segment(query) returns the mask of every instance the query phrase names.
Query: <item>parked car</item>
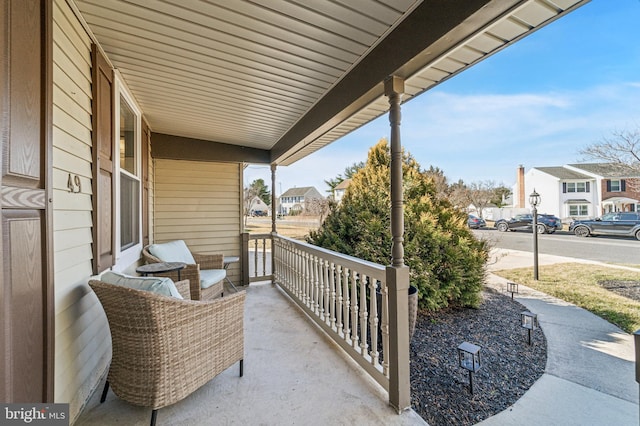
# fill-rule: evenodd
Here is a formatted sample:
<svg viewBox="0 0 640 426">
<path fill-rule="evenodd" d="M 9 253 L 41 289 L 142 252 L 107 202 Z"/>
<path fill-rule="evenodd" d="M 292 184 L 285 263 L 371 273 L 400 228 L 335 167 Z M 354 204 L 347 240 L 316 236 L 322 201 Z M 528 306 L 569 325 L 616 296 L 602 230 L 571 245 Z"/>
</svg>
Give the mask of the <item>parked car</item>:
<svg viewBox="0 0 640 426">
<path fill-rule="evenodd" d="M 635 212 L 617 212 L 605 214 L 601 217 L 589 220 L 575 220 L 570 224 L 569 231 L 580 237 L 586 237 L 590 235 L 608 235 L 631 236 L 635 236 L 636 239 L 640 240 L 640 214 Z"/>
<path fill-rule="evenodd" d="M 472 214 L 469 214 L 468 217 L 467 223 L 469 228 L 473 229 L 477 229 L 481 228 L 486 227 L 486 223 L 485 220 Z"/>
<path fill-rule="evenodd" d="M 502 232 L 520 230 L 531 230 L 533 221 L 533 214 L 520 214 L 510 219 L 500 219 L 495 222 L 495 228 Z M 558 230 L 562 229 L 563 225 L 560 219 L 554 215 L 546 214 L 537 214 L 537 233 L 547 233 L 551 234 Z"/>
</svg>

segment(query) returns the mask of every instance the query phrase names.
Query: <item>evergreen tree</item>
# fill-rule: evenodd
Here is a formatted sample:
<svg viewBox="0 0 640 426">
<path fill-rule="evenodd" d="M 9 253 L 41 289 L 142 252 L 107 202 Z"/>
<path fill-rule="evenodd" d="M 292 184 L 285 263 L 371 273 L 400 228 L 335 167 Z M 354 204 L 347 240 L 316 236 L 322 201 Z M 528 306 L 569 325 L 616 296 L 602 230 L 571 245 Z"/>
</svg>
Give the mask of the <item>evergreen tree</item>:
<svg viewBox="0 0 640 426">
<path fill-rule="evenodd" d="M 412 285 L 418 287 L 420 308 L 434 310 L 448 306 L 477 306 L 484 279 L 484 265 L 487 258 L 487 244 L 476 239 L 466 225 L 467 214 L 452 207 L 448 200 L 438 197 L 435 183 L 411 156 L 405 153 L 403 157 L 403 169 L 405 212 L 405 232 L 404 236 L 405 260 L 411 271 L 410 276 Z M 382 139 L 369 152 L 366 164 L 353 175 L 351 183 L 340 205 L 334 207 L 322 226 L 308 237 L 309 242 L 319 246 L 381 264 L 389 264 L 391 256 L 390 213 L 390 154 L 387 139 Z"/>
</svg>

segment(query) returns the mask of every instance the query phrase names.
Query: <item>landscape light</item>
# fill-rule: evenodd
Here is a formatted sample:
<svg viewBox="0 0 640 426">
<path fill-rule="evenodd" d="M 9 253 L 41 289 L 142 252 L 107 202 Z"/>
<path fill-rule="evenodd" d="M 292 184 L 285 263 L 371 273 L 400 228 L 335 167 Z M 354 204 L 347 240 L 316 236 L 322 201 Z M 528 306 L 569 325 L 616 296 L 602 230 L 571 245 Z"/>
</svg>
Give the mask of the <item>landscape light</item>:
<svg viewBox="0 0 640 426">
<path fill-rule="evenodd" d="M 464 342 L 458 346 L 459 366 L 469 371 L 470 392 L 473 394 L 473 373 L 477 372 L 481 368 L 480 357 L 480 351 L 481 347 L 468 342 Z"/>
<path fill-rule="evenodd" d="M 532 330 L 538 329 L 538 320 L 537 315 L 529 311 L 525 311 L 521 313 L 521 326 L 528 330 L 528 344 L 530 345 L 532 344 L 531 339 L 531 334 Z"/>
<path fill-rule="evenodd" d="M 514 297 L 514 293 L 518 293 L 518 283 L 512 282 L 507 282 L 507 291 L 511 293 L 512 297 L 512 301 Z"/>
</svg>

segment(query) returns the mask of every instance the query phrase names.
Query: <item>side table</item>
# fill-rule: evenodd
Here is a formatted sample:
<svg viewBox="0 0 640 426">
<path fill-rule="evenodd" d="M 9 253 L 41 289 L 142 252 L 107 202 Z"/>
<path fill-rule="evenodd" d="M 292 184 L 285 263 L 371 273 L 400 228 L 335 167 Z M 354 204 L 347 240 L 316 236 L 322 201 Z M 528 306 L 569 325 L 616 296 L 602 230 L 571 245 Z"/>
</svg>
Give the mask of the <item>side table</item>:
<svg viewBox="0 0 640 426">
<path fill-rule="evenodd" d="M 186 267 L 186 263 L 180 262 L 163 262 L 159 263 L 153 263 L 142 265 L 136 268 L 136 272 L 142 274 L 143 276 L 147 276 L 151 274 L 162 273 L 166 272 L 177 271 L 178 277 L 178 281 L 182 280 L 181 279 L 181 273 L 180 271 Z"/>
<path fill-rule="evenodd" d="M 223 266 L 226 271 L 232 263 L 236 263 L 240 261 L 240 258 L 237 256 L 224 256 L 223 261 Z M 229 279 L 228 275 L 225 275 L 225 279 L 233 288 L 236 292 L 238 291 L 236 287 L 233 282 Z"/>
</svg>

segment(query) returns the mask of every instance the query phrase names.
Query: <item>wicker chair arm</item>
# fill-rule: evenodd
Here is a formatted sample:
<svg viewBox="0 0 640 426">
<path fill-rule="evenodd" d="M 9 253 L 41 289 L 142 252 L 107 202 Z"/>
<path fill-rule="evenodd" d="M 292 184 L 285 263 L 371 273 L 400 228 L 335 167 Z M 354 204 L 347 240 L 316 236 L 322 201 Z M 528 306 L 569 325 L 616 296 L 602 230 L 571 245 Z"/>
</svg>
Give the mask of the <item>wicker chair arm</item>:
<svg viewBox="0 0 640 426">
<path fill-rule="evenodd" d="M 162 260 L 152 255 L 148 250 L 149 246 L 145 246 L 142 251 L 142 256 L 146 264 L 153 263 L 159 263 L 163 262 Z"/>
<path fill-rule="evenodd" d="M 190 280 L 186 279 L 188 280 L 184 280 L 175 282 L 175 285 L 178 291 L 184 299 L 191 300 Z"/>
<path fill-rule="evenodd" d="M 180 271 L 180 280 L 189 280 L 190 284 L 190 288 L 191 300 L 201 300 L 200 273 L 200 268 L 198 264 L 188 264 Z M 174 282 L 178 280 L 178 271 L 173 271 L 169 272 L 157 273 L 153 275 L 167 277 L 171 278 Z"/>
<path fill-rule="evenodd" d="M 211 269 L 223 269 L 224 265 L 224 254 L 202 254 L 192 253 L 196 262 L 200 265 L 200 270 Z"/>
</svg>

